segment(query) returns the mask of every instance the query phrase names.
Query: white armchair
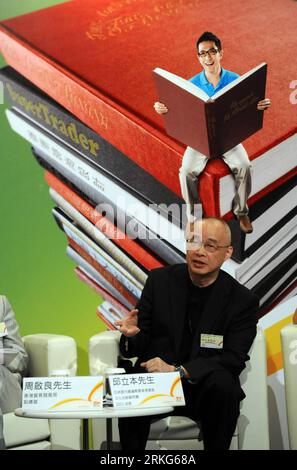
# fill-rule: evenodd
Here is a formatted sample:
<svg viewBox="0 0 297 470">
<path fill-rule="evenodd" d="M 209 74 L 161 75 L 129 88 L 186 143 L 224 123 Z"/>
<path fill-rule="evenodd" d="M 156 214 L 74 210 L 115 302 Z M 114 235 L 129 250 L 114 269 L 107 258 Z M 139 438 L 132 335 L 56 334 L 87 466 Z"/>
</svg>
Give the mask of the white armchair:
<svg viewBox="0 0 297 470">
<path fill-rule="evenodd" d="M 4 415 L 4 436 L 7 448 L 13 450 L 17 450 L 80 449 L 80 420 L 54 420 L 23 418 L 17 417 L 12 413 L 8 413 Z M 25 348 L 29 357 L 29 376 L 45 377 L 59 375 L 75 376 L 77 371 L 77 350 L 75 340 L 69 336 L 49 334 L 34 334 L 23 337 Z"/>
<path fill-rule="evenodd" d="M 268 402 L 267 396 L 266 351 L 265 337 L 263 332 L 259 329 L 250 351 L 250 360 L 240 377 L 241 385 L 247 396 L 241 406 L 241 411 L 236 430 L 232 440 L 230 449 L 246 450 L 250 449 L 260 450 L 269 449 Z M 185 417 L 174 417 L 159 419 L 152 424 L 147 448 L 156 449 L 175 449 L 182 450 L 203 448 L 202 443 L 198 442 L 199 429 L 195 422 Z M 116 367 L 119 355 L 119 344 L 120 334 L 116 331 L 105 331 L 90 338 L 89 343 L 89 366 L 91 375 L 103 374 L 108 367 Z M 101 423 L 93 420 L 93 428 L 94 448 L 98 447 L 104 436 L 104 430 Z M 114 426 L 115 439 L 118 439 L 117 426 L 115 421 Z"/>
<path fill-rule="evenodd" d="M 289 441 L 290 449 L 293 450 L 297 450 L 297 402 L 296 398 L 297 394 L 297 324 L 291 324 L 282 328 L 280 333 L 281 335 L 282 352 L 284 372 L 286 405 L 288 426 Z"/>
</svg>

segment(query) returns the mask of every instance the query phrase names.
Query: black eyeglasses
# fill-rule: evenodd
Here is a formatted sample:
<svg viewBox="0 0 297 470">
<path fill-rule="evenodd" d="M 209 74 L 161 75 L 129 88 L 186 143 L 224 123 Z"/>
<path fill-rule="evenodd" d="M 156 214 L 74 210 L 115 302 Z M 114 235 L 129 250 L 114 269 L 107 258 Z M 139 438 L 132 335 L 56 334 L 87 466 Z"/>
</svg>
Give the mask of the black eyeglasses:
<svg viewBox="0 0 297 470">
<path fill-rule="evenodd" d="M 208 56 L 206 55 L 215 56 L 219 50 L 220 49 L 214 48 L 210 48 L 209 50 L 205 51 L 198 52 L 198 56 L 202 58 L 206 58 Z"/>
<path fill-rule="evenodd" d="M 218 249 L 223 248 L 227 248 L 231 246 L 232 245 L 219 245 L 215 242 L 214 241 L 210 241 L 202 242 L 201 239 L 197 238 L 192 238 L 194 239 L 187 239 L 186 241 L 188 250 L 199 250 L 202 246 L 207 252 L 212 253 L 216 252 Z"/>
</svg>

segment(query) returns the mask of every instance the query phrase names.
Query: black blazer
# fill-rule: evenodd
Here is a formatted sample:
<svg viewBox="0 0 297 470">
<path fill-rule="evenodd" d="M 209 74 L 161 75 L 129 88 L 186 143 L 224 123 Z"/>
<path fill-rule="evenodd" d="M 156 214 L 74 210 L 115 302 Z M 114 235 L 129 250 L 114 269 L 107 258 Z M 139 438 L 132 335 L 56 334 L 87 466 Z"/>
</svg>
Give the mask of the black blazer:
<svg viewBox="0 0 297 470">
<path fill-rule="evenodd" d="M 258 300 L 253 294 L 224 271 L 220 271 L 209 298 L 202 313 L 192 345 L 191 356 L 188 362 L 182 364 L 190 374 L 191 378 L 197 383 L 213 371 L 221 369 L 226 369 L 237 379 L 249 358 L 248 353 L 256 334 Z M 127 340 L 122 336 L 120 344 L 122 354 L 129 358 L 138 356 L 138 363 L 155 357 L 159 357 L 169 364 L 180 364 L 179 359 L 186 314 L 188 287 L 188 269 L 186 264 L 179 264 L 163 268 L 159 268 L 151 271 L 143 290 L 141 298 L 136 308 L 139 308 L 138 323 L 140 331 L 136 336 Z M 202 333 L 207 334 L 223 335 L 223 349 L 200 348 L 200 337 Z"/>
</svg>

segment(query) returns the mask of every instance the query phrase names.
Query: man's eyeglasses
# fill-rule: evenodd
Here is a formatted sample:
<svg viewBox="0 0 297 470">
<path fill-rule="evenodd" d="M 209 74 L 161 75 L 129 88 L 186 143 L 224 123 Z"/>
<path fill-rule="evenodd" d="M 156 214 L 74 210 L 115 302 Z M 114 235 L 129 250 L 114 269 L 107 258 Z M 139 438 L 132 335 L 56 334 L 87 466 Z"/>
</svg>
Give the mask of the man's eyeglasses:
<svg viewBox="0 0 297 470">
<path fill-rule="evenodd" d="M 206 58 L 208 56 L 206 55 L 215 56 L 219 50 L 220 49 L 214 48 L 210 48 L 209 50 L 205 51 L 198 52 L 198 56 L 202 58 Z"/>
<path fill-rule="evenodd" d="M 214 241 L 210 241 L 202 242 L 201 239 L 197 238 L 193 238 L 191 239 L 187 239 L 186 241 L 188 250 L 199 250 L 202 246 L 207 252 L 212 253 L 216 252 L 218 249 L 223 248 L 227 248 L 231 246 L 232 245 L 219 245 L 215 242 Z"/>
</svg>

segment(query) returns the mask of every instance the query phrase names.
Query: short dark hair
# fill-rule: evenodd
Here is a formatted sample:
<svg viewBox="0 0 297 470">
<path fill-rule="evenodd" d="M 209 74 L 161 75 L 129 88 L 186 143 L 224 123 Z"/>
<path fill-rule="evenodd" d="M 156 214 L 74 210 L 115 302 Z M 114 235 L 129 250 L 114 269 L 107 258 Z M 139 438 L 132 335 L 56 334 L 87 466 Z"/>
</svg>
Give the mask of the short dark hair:
<svg viewBox="0 0 297 470">
<path fill-rule="evenodd" d="M 196 43 L 196 47 L 198 52 L 199 50 L 199 44 L 202 42 L 209 41 L 213 41 L 220 52 L 221 50 L 221 42 L 219 38 L 217 36 L 210 32 L 204 32 L 198 39 Z"/>
</svg>

